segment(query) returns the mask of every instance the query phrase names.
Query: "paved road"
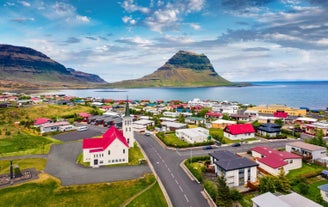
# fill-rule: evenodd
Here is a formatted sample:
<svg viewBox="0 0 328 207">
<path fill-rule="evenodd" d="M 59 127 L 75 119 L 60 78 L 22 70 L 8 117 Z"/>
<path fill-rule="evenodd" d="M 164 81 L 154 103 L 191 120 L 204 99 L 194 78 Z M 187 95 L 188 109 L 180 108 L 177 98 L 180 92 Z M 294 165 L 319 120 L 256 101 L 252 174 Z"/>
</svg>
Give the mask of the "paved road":
<svg viewBox="0 0 328 207">
<path fill-rule="evenodd" d="M 174 207 L 204 207 L 209 205 L 200 192 L 204 189 L 200 185 L 193 181 L 192 182 L 179 165 L 183 161 L 183 157 L 179 156 L 177 152 L 168 150 L 161 147 L 155 139 L 151 136 L 146 136 L 136 133 L 135 136 L 138 142 L 144 150 L 153 165 L 156 172 L 165 187 Z"/>
<path fill-rule="evenodd" d="M 75 131 L 58 134 L 54 136 L 53 137 L 64 142 L 73 141 L 79 140 L 85 138 L 91 138 L 96 136 L 100 136 L 109 129 L 108 128 L 99 126 L 87 125 L 88 126 L 88 130 L 84 131 Z"/>
<path fill-rule="evenodd" d="M 87 184 L 91 183 L 106 182 L 116 181 L 133 179 L 141 177 L 147 173 L 152 173 L 148 165 L 131 166 L 111 167 L 103 167 L 95 169 L 82 167 L 76 164 L 76 159 L 78 155 L 82 152 L 82 142 L 69 142 L 64 144 L 59 144 L 53 145 L 49 154 L 46 165 L 45 172 L 46 172 L 58 178 L 62 181 L 62 185 Z"/>
<path fill-rule="evenodd" d="M 179 206 L 183 207 L 190 206 L 203 206 L 201 207 L 209 206 L 207 202 L 200 192 L 203 190 L 202 186 L 189 178 L 181 168 L 179 165 L 183 160 L 192 156 L 204 156 L 213 151 L 222 149 L 231 151 L 235 153 L 238 152 L 245 152 L 255 146 L 264 145 L 274 148 L 278 148 L 285 147 L 286 142 L 291 142 L 291 140 L 287 140 L 261 143 L 245 144 L 239 147 L 224 146 L 209 150 L 202 150 L 202 148 L 198 148 L 183 150 L 175 150 L 164 148 L 159 144 L 155 137 L 151 136 L 146 136 L 136 133 L 135 136 L 138 142 L 144 150 L 154 167 L 157 174 L 160 178 L 172 202 L 173 206 L 177 207 Z"/>
</svg>

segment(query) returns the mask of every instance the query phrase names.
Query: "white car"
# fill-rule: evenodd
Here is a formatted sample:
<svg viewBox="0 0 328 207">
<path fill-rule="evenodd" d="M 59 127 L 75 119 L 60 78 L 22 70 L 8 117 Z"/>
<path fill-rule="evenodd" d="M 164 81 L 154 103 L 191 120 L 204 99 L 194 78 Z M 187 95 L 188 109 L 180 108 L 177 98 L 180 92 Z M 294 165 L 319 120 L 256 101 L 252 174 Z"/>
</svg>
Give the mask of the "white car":
<svg viewBox="0 0 328 207">
<path fill-rule="evenodd" d="M 79 126 L 78 128 L 77 126 L 77 131 L 85 131 L 89 128 L 86 126 Z"/>
</svg>

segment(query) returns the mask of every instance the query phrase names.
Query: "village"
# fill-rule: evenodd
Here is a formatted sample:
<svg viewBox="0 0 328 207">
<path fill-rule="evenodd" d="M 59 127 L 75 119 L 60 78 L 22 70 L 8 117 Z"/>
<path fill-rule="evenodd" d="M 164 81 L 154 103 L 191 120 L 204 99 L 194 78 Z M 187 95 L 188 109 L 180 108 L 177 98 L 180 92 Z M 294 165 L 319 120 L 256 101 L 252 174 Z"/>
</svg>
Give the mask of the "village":
<svg viewBox="0 0 328 207">
<path fill-rule="evenodd" d="M 69 113 L 65 115 L 37 116 L 31 116 L 8 123 L 20 132 L 27 131 L 41 137 L 51 137 L 55 139 L 66 139 L 80 143 L 78 164 L 90 170 L 102 169 L 106 166 L 114 166 L 129 165 L 130 160 L 130 149 L 136 147 L 141 148 L 143 156 L 137 158 L 136 165 L 147 162 L 154 173 L 162 180 L 159 163 L 152 161 L 153 157 L 146 147 L 147 142 L 151 142 L 155 140 L 159 147 L 184 158 L 184 171 L 201 185 L 206 193 L 208 205 L 224 206 L 226 202 L 242 206 L 254 206 L 259 207 L 270 206 L 270 202 L 275 206 L 328 206 L 328 173 L 327 168 L 328 160 L 326 139 L 328 135 L 328 110 L 312 110 L 306 107 L 294 108 L 283 105 L 244 105 L 240 103 L 225 101 L 206 101 L 195 98 L 187 102 L 176 100 L 128 100 L 120 100 L 77 97 L 67 96 L 63 94 L 30 96 L 25 94 L 3 93 L 0 97 L 0 110 L 16 110 L 47 106 L 66 107 Z M 169 206 L 175 202 L 174 194 L 167 186 L 170 181 L 163 179 L 161 188 Z M 0 141 L 5 140 L 15 133 L 2 128 Z M 42 149 L 34 154 L 46 154 L 45 149 L 46 141 L 42 141 Z M 11 157 L 14 152 L 1 152 L 0 157 Z M 74 112 L 69 112 L 70 107 L 83 106 Z M 192 199 L 185 194 L 186 202 Z M 49 151 L 53 143 L 47 143 Z M 217 188 L 228 189 L 220 192 Z M 182 188 L 179 184 L 177 188 Z"/>
</svg>

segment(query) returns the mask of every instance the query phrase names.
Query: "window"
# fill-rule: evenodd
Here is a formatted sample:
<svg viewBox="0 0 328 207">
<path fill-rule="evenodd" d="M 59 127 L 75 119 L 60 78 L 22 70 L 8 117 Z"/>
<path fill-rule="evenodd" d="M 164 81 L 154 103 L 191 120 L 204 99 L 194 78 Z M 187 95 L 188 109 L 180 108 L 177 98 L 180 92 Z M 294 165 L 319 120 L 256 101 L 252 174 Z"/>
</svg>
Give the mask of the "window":
<svg viewBox="0 0 328 207">
<path fill-rule="evenodd" d="M 103 164 L 103 161 L 100 161 L 100 164 Z"/>
<path fill-rule="evenodd" d="M 108 155 L 110 155 L 110 150 L 108 150 Z"/>
<path fill-rule="evenodd" d="M 127 139 L 127 143 L 129 143 L 129 139 Z"/>
<path fill-rule="evenodd" d="M 291 159 L 289 163 L 292 164 L 293 163 L 293 159 L 292 161 Z"/>
<path fill-rule="evenodd" d="M 123 149 L 123 154 L 125 154 L 125 149 Z"/>
</svg>

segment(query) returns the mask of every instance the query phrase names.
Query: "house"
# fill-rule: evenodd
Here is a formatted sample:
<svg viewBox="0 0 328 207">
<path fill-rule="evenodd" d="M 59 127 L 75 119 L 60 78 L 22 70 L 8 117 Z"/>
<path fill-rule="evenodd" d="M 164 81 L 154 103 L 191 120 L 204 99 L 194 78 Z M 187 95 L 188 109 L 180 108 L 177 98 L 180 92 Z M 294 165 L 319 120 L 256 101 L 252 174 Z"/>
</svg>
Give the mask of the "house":
<svg viewBox="0 0 328 207">
<path fill-rule="evenodd" d="M 214 164 L 215 172 L 219 176 L 223 175 L 226 180 L 226 184 L 230 187 L 239 186 L 247 184 L 247 182 L 252 182 L 250 183 L 256 182 L 257 178 L 257 167 L 259 164 L 255 162 L 244 157 L 238 156 L 229 151 L 225 150 L 219 150 L 221 151 L 216 151 L 209 153 L 212 166 Z"/>
<path fill-rule="evenodd" d="M 34 122 L 34 127 L 39 127 L 44 124 L 48 123 L 52 123 L 52 120 L 48 118 L 37 118 Z"/>
<path fill-rule="evenodd" d="M 187 125 L 183 123 L 172 122 L 168 121 L 163 121 L 161 124 L 163 128 L 163 131 L 174 131 L 178 129 L 181 129 L 186 128 Z"/>
<path fill-rule="evenodd" d="M 272 115 L 276 112 L 279 111 L 283 111 L 287 113 L 288 115 L 293 116 L 305 116 L 306 114 L 306 110 L 304 109 L 297 109 L 288 107 L 285 105 L 278 105 L 275 104 L 271 105 L 261 105 L 253 107 L 250 107 L 246 110 L 253 110 L 257 111 L 261 114 L 268 114 Z"/>
<path fill-rule="evenodd" d="M 283 110 L 276 110 L 278 111 L 274 112 L 273 116 L 274 114 L 274 118 L 275 117 L 282 119 L 286 119 L 288 117 L 288 113 Z"/>
<path fill-rule="evenodd" d="M 66 121 L 58 121 L 60 122 L 48 123 L 47 123 L 40 125 L 40 130 L 41 134 L 50 132 L 54 132 L 59 130 L 59 127 L 63 126 L 67 126 L 71 124 L 70 123 Z"/>
<path fill-rule="evenodd" d="M 326 157 L 326 148 L 324 147 L 319 146 L 302 142 L 292 142 L 286 144 L 286 150 L 287 152 L 291 152 L 299 155 L 303 157 L 303 159 L 307 159 L 316 160 L 321 158 Z"/>
<path fill-rule="evenodd" d="M 217 128 L 224 129 L 226 126 L 238 123 L 235 121 L 221 119 L 217 119 L 216 121 L 211 122 L 212 126 L 212 128 Z"/>
<path fill-rule="evenodd" d="M 325 185 L 321 185 L 317 187 L 320 189 L 320 193 L 324 201 L 328 203 L 328 184 L 323 184 Z"/>
<path fill-rule="evenodd" d="M 230 117 L 232 120 L 241 121 L 247 122 L 251 121 L 251 116 L 243 114 L 231 114 Z"/>
<path fill-rule="evenodd" d="M 213 111 L 209 111 L 211 112 L 207 112 L 205 115 L 205 118 L 214 118 L 219 119 L 217 118 L 221 118 L 224 116 L 220 113 L 215 112 Z"/>
<path fill-rule="evenodd" d="M 276 136 L 281 134 L 281 126 L 276 124 L 270 123 L 270 121 L 267 121 L 269 122 L 265 124 L 261 124 L 258 128 L 257 126 L 257 133 L 258 133 L 263 136 L 274 137 L 278 137 Z"/>
<path fill-rule="evenodd" d="M 258 118 L 259 114 L 260 113 L 256 110 L 246 110 L 245 112 L 244 110 L 244 115 L 248 115 L 251 119 L 252 120 L 256 120 Z"/>
<path fill-rule="evenodd" d="M 252 124 L 231 124 L 233 125 L 229 125 L 224 128 L 224 137 L 226 137 L 232 140 L 241 140 L 245 139 L 254 138 L 255 136 L 255 130 Z"/>
<path fill-rule="evenodd" d="M 123 135 L 123 133 L 113 126 L 105 132 L 101 138 L 87 138 L 83 139 L 82 150 L 83 148 L 83 162 L 90 162 L 90 167 L 97 167 L 107 165 L 123 163 L 128 163 L 128 153 L 129 145 L 126 138 Z"/>
<path fill-rule="evenodd" d="M 187 117 L 189 118 L 185 118 L 185 122 L 189 124 L 197 125 L 201 124 L 205 124 L 206 120 L 206 119 L 199 117 Z"/>
<path fill-rule="evenodd" d="M 272 192 L 268 192 L 261 195 L 255 197 L 251 199 L 253 202 L 253 207 L 304 207 L 322 207 L 324 206 L 318 204 L 313 201 L 294 192 L 293 192 L 289 194 L 277 196 L 271 193 Z"/>
<path fill-rule="evenodd" d="M 91 117 L 91 114 L 85 112 L 81 112 L 80 114 L 79 112 L 79 118 L 80 116 L 83 120 L 81 121 L 88 122 L 89 117 Z"/>
<path fill-rule="evenodd" d="M 322 130 L 324 136 L 328 135 L 328 123 L 325 121 L 318 121 L 320 122 L 315 122 L 311 124 L 307 124 L 304 126 L 302 127 L 305 129 L 305 133 L 312 135 L 315 135 L 318 130 Z"/>
<path fill-rule="evenodd" d="M 256 161 L 259 165 L 259 169 L 268 173 L 272 175 L 278 175 L 280 171 L 281 167 L 282 169 L 283 167 L 285 174 L 288 174 L 290 169 L 291 170 L 298 169 L 302 167 L 302 157 L 298 155 L 288 152 L 286 152 L 275 150 L 269 147 L 263 146 L 258 146 L 251 149 L 252 156 L 256 159 Z"/>
<path fill-rule="evenodd" d="M 203 142 L 208 140 L 209 136 L 209 130 L 201 127 L 196 127 L 198 128 L 181 129 L 177 129 L 175 132 L 175 135 L 180 139 L 185 141 L 189 143 L 198 143 Z"/>
</svg>

